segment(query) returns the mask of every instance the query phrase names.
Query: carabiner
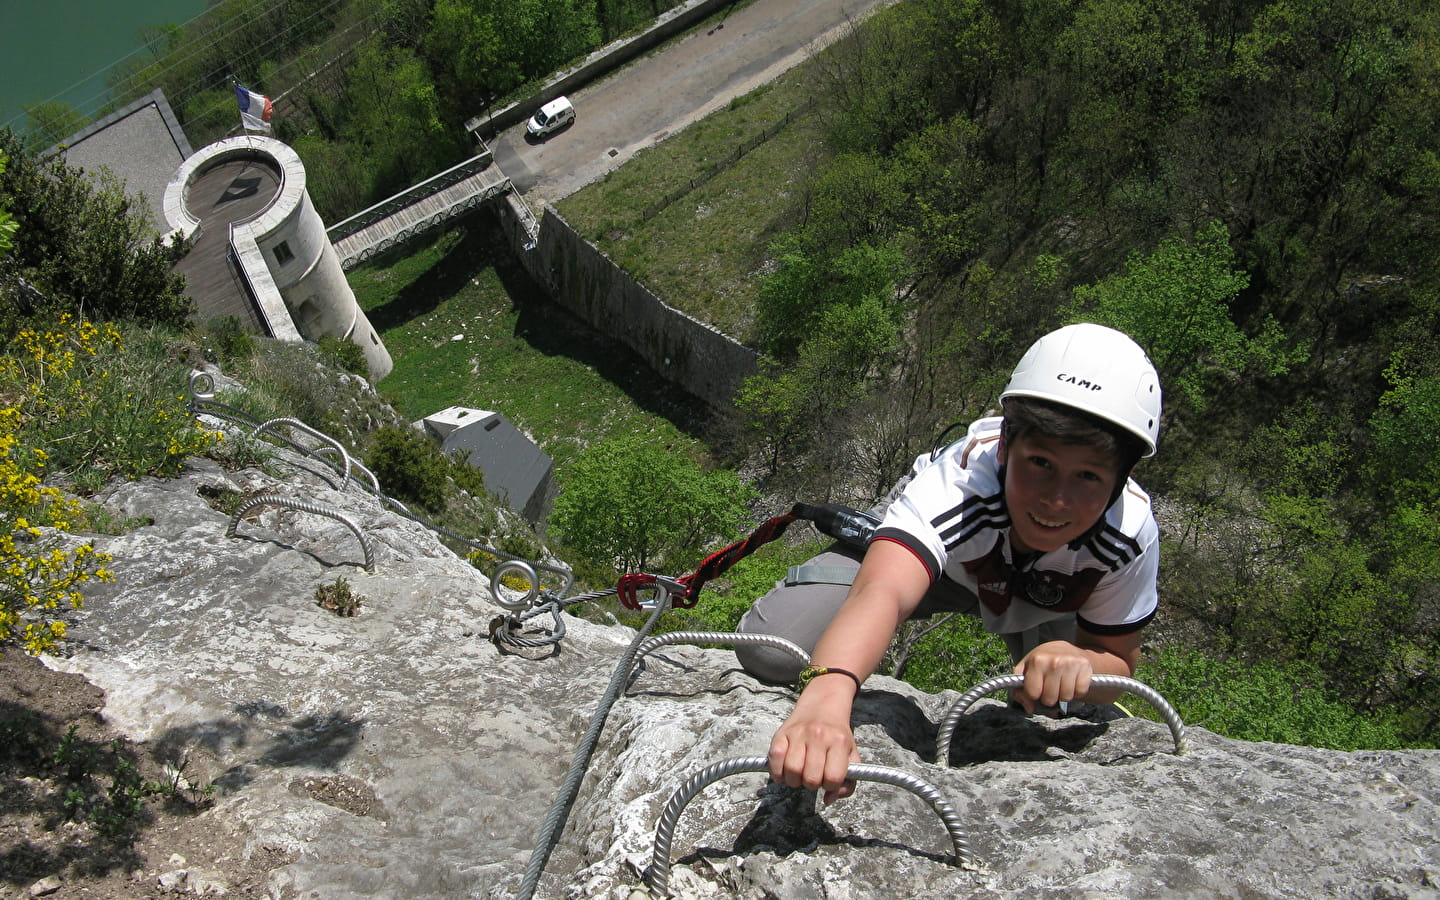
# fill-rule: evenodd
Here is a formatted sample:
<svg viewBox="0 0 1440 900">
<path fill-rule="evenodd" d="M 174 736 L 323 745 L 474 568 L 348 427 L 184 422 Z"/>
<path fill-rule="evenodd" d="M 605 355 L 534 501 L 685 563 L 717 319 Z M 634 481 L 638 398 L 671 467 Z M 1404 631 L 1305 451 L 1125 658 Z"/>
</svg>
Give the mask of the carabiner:
<svg viewBox="0 0 1440 900">
<path fill-rule="evenodd" d="M 645 573 L 622 575 L 617 584 L 617 594 L 623 606 L 632 610 L 653 610 L 660 605 L 664 596 L 668 596 L 672 605 L 676 605 L 677 597 L 682 603 L 688 592 L 688 586 L 678 579 Z M 651 591 L 651 598 L 644 600 L 638 597 L 638 589 L 648 587 Z"/>
</svg>

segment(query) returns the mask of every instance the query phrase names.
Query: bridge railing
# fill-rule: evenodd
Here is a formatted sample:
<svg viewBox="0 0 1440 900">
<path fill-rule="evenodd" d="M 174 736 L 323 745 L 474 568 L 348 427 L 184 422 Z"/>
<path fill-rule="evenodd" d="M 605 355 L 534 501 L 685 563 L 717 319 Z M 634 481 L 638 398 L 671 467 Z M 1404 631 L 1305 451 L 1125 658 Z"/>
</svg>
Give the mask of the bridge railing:
<svg viewBox="0 0 1440 900">
<path fill-rule="evenodd" d="M 492 161 L 492 154 L 488 147 L 484 147 L 481 153 L 364 210 L 330 227 L 326 232 L 332 244 L 342 240 L 426 197 L 446 189 L 488 167 Z"/>
</svg>

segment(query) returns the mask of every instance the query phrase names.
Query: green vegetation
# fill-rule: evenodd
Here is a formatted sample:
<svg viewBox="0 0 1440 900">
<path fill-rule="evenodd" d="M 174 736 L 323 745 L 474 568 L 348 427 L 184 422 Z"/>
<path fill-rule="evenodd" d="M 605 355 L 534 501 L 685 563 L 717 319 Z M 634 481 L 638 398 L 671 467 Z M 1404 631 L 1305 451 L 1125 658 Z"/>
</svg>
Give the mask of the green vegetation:
<svg viewBox="0 0 1440 900">
<path fill-rule="evenodd" d="M 546 306 L 542 295 L 502 252 L 503 240 L 482 215 L 468 220 L 405 257 L 382 260 L 350 274 L 360 304 L 385 341 L 396 370 L 379 385 L 385 396 L 411 421 L 456 404 L 500 411 L 551 455 L 562 483 L 568 466 L 585 447 L 608 436 L 647 435 L 656 443 L 672 444 L 694 453 L 699 444 L 687 435 L 697 421 L 694 408 L 677 400 L 629 351 L 598 338 L 562 312 Z"/>
<path fill-rule="evenodd" d="M 331 583 L 323 584 L 316 588 L 315 597 L 317 605 L 342 617 L 353 617 L 358 614 L 365 598 L 353 591 L 347 579 L 341 576 Z"/>
<path fill-rule="evenodd" d="M 598 442 L 582 452 L 571 467 L 550 520 L 565 545 L 598 562 L 609 562 L 620 572 L 667 572 L 693 566 L 717 540 L 725 540 L 739 531 L 755 492 L 732 472 L 723 469 L 707 470 L 672 447 L 656 445 L 645 437 L 629 437 Z"/>
<path fill-rule="evenodd" d="M 886 490 L 945 425 L 986 413 L 1012 364 L 1038 333 L 1081 318 L 1126 327 L 1148 346 L 1167 379 L 1161 452 L 1137 476 L 1166 506 L 1161 618 L 1153 635 L 1193 634 L 1186 647 L 1156 646 L 1144 671 L 1185 712 L 1232 733 L 1345 746 L 1428 746 L 1440 741 L 1440 447 L 1431 424 L 1440 405 L 1440 276 L 1433 250 L 1440 225 L 1440 65 L 1434 52 L 1440 13 L 1422 3 L 1313 0 L 1138 7 L 1123 0 L 913 0 L 890 7 L 795 74 L 674 137 L 562 206 L 562 213 L 667 300 L 763 348 L 769 357 L 738 400 L 739 427 L 727 432 L 643 386 L 654 377 L 545 306 L 479 215 L 402 259 L 381 260 L 353 280 L 398 365 L 384 387 L 409 419 L 458 403 L 501 409 L 554 456 L 563 487 L 616 437 L 699 461 L 725 443 L 726 459 L 758 464 L 769 494 L 867 503 Z M 464 156 L 458 121 L 619 27 L 583 1 L 552 6 L 568 40 L 543 48 L 542 5 L 355 0 L 268 45 L 277 58 L 239 75 L 257 87 L 345 54 L 295 94 L 276 135 L 300 147 L 323 215 L 347 212 Z M 58 169 L 48 181 L 8 136 L 0 203 L 16 223 L 5 288 L 55 320 L 61 310 L 168 323 L 181 314 L 160 248 L 145 241 L 115 191 L 81 195 Z M 309 355 L 245 343 L 220 329 L 208 335 L 215 354 L 266 358 L 240 366 L 296 371 L 246 402 L 319 425 L 370 432 L 381 414 L 325 395 Z M 995 666 L 994 642 L 956 622 L 897 646 L 895 669 L 927 686 L 978 680 Z M 179 67 L 156 69 L 191 122 L 233 120 L 228 86 L 185 79 Z M 712 616 L 724 622 L 769 581 L 736 578 Z M 717 524 L 665 563 L 688 569 L 700 544 L 734 538 Z M 652 558 L 647 547 L 587 551 L 619 562 Z M 492 53 L 502 32 L 515 54 Z"/>
<path fill-rule="evenodd" d="M 792 223 L 758 258 L 754 242 L 710 247 L 693 230 L 661 261 L 643 256 L 650 236 L 633 210 L 607 217 L 602 185 L 565 203 L 561 211 L 654 286 L 683 280 L 686 259 L 723 271 L 759 271 L 750 338 L 771 356 L 739 398 L 748 452 L 763 454 L 769 491 L 868 502 L 885 489 L 944 425 L 985 413 L 1012 363 L 1036 335 L 1067 321 L 1091 319 L 1131 330 L 1151 351 L 1164 374 L 1168 400 L 1160 453 L 1138 476 L 1177 511 L 1166 540 L 1162 613 L 1200 623 L 1202 659 L 1219 660 L 1260 695 L 1284 672 L 1314 719 L 1321 703 L 1336 704 L 1404 743 L 1435 744 L 1440 726 L 1436 559 L 1440 557 L 1433 418 L 1440 392 L 1435 245 L 1440 184 L 1435 175 L 1440 68 L 1430 50 L 1440 19 L 1423 4 L 1273 3 L 1139 8 L 1120 2 L 998 4 L 985 0 L 916 0 L 889 8 L 808 66 L 803 106 L 822 124 L 827 151 L 741 218 Z M 666 169 L 684 170 L 687 152 L 677 139 L 641 155 L 652 175 L 623 170 L 627 193 L 667 195 Z M 777 183 L 742 157 L 722 177 L 745 187 Z M 661 289 L 666 300 L 703 316 L 706 291 Z M 883 249 L 901 262 L 880 269 L 855 264 Z M 932 667 L 922 644 L 905 669 L 915 678 Z M 1340 725 L 1325 725 L 1330 745 L 1352 746 Z M 699 208 L 697 194 L 669 200 L 668 210 Z"/>
<path fill-rule="evenodd" d="M 20 286 L 0 309 L 0 340 L 9 340 L 27 314 L 51 322 L 63 312 L 83 311 L 92 321 L 127 320 L 180 327 L 193 312 L 193 304 L 183 292 L 183 280 L 169 270 L 184 253 L 184 247 L 165 245 L 139 212 L 139 203 L 108 178 L 87 175 L 56 160 L 42 162 L 24 150 L 17 136 L 8 129 L 0 129 L 0 156 L 8 157 L 8 164 L 0 170 L 0 195 L 11 218 L 10 228 L 1 228 L 11 245 L 2 262 L 6 283 Z"/>
<path fill-rule="evenodd" d="M 413 503 L 433 512 L 445 509 L 448 494 L 457 487 L 479 496 L 484 496 L 483 474 L 462 460 L 447 457 L 432 438 L 411 428 L 385 427 L 373 433 L 366 459 L 367 465 L 375 475 L 385 493 L 403 502 Z"/>
<path fill-rule="evenodd" d="M 1183 648 L 1169 647 L 1144 662 L 1136 676 L 1167 698 L 1185 723 L 1244 740 L 1282 742 L 1344 750 L 1367 749 L 1396 749 L 1406 746 L 1403 726 L 1390 715 L 1365 715 L 1324 687 L 1328 683 L 1323 670 L 1305 663 L 1276 664 L 1223 661 Z M 1144 703 L 1126 703 L 1133 713 L 1141 714 Z"/>
</svg>

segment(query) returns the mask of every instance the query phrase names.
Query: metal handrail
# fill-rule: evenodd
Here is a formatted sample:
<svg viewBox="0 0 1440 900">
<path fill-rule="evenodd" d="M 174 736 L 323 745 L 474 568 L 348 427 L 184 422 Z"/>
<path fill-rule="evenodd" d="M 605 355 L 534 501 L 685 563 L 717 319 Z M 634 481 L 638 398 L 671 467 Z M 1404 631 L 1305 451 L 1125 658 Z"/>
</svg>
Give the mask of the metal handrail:
<svg viewBox="0 0 1440 900">
<path fill-rule="evenodd" d="M 1025 676 L 1018 674 L 995 676 L 977 685 L 960 697 L 942 721 L 937 741 L 937 764 L 947 765 L 953 733 L 964 713 L 982 697 L 999 690 L 1022 687 Z M 1154 689 L 1135 679 L 1116 675 L 1094 674 L 1090 678 L 1091 687 L 1117 689 L 1137 694 L 1147 700 L 1162 716 L 1169 727 L 1175 743 L 1175 755 L 1184 755 L 1187 749 L 1185 726 L 1171 704 Z"/>
<path fill-rule="evenodd" d="M 691 776 L 674 793 L 664 808 L 656 828 L 656 840 L 652 862 L 644 876 L 646 886 L 659 897 L 668 895 L 670 855 L 676 821 L 687 804 L 700 790 L 717 780 L 739 773 L 768 772 L 768 763 L 766 757 L 739 757 L 713 764 Z M 952 806 L 934 786 L 898 769 L 862 764 L 850 764 L 846 777 L 858 781 L 874 781 L 904 788 L 928 801 L 940 817 L 950 835 L 956 865 L 963 868 L 975 868 L 973 856 L 960 821 Z"/>
<path fill-rule="evenodd" d="M 355 535 L 361 544 L 365 559 L 364 569 L 372 575 L 376 569 L 370 543 L 356 523 L 341 512 L 333 508 L 306 501 L 274 494 L 262 493 L 246 499 L 236 511 L 232 517 L 226 532 L 226 537 L 236 537 L 239 522 L 251 511 L 262 506 L 279 506 L 328 517 L 345 524 Z"/>
</svg>

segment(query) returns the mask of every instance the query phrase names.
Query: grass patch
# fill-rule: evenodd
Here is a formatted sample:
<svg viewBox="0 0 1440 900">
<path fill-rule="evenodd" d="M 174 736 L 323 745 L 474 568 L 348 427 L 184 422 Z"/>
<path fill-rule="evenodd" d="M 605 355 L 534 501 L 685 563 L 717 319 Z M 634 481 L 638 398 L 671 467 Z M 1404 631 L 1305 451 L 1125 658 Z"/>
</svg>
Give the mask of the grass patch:
<svg viewBox="0 0 1440 900">
<path fill-rule="evenodd" d="M 500 412 L 533 438 L 554 460 L 558 476 L 582 448 L 609 435 L 650 435 L 656 440 L 701 448 L 695 436 L 703 418 L 698 406 L 677 395 L 626 349 L 601 337 L 555 307 L 511 259 L 491 215 L 482 211 L 428 242 L 407 247 L 405 257 L 384 258 L 349 274 L 350 282 L 361 305 L 390 351 L 395 368 L 378 386 L 384 396 L 410 421 L 456 404 Z"/>
<path fill-rule="evenodd" d="M 666 302 L 742 341 L 748 338 L 759 278 L 766 270 L 769 242 L 792 225 L 794 212 L 800 205 L 794 191 L 801 173 L 812 171 L 826 153 L 806 82 L 810 66 L 807 62 L 636 156 L 619 169 L 557 204 L 561 213 L 577 229 Z"/>
</svg>

